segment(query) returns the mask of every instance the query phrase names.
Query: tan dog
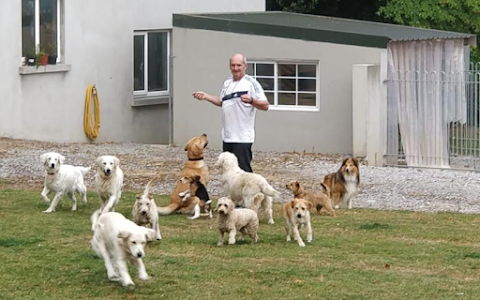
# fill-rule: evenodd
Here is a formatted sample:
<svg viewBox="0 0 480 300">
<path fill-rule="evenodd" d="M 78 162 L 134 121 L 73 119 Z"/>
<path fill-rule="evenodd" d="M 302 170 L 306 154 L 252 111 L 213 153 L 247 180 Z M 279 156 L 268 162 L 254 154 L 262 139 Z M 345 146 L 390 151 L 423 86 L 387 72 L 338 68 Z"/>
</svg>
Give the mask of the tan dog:
<svg viewBox="0 0 480 300">
<path fill-rule="evenodd" d="M 141 226 L 149 225 L 155 232 L 155 237 L 158 241 L 162 239 L 160 230 L 159 225 L 159 220 L 156 203 L 152 197 L 149 192 L 153 182 L 156 179 L 152 179 L 152 180 L 148 182 L 143 193 L 136 195 L 136 200 L 133 207 L 132 212 L 133 221 L 138 225 Z"/>
<path fill-rule="evenodd" d="M 286 184 L 286 188 L 293 192 L 294 197 L 300 199 L 304 199 L 312 203 L 313 207 L 317 210 L 318 215 L 322 209 L 326 210 L 331 216 L 335 216 L 335 212 L 332 207 L 331 200 L 328 195 L 330 194 L 329 188 L 325 184 L 321 183 L 323 191 L 305 191 L 301 183 L 297 181 L 292 181 Z"/>
<path fill-rule="evenodd" d="M 207 134 L 200 135 L 202 136 L 192 138 L 185 146 L 185 150 L 187 153 L 188 161 L 186 161 L 179 177 L 188 176 L 192 177 L 196 176 L 200 176 L 200 182 L 206 187 L 209 180 L 209 172 L 208 167 L 204 161 L 203 152 L 204 148 L 208 145 Z M 193 198 L 183 201 L 179 194 L 188 190 L 189 188 L 189 184 L 178 181 L 176 186 L 171 195 L 170 205 L 166 207 L 158 207 L 158 213 L 161 215 L 167 215 L 177 211 L 187 214 L 191 214 L 194 213 L 195 203 Z"/>
<path fill-rule="evenodd" d="M 304 225 L 308 226 L 307 227 L 307 242 L 311 243 L 313 238 L 312 235 L 312 230 L 309 211 L 312 207 L 312 203 L 303 199 L 294 199 L 294 200 L 287 202 L 284 207 L 285 228 L 286 232 L 286 239 L 289 243 L 291 240 L 290 233 L 293 228 L 293 237 L 298 243 L 299 247 L 305 247 L 305 244 L 302 239 L 299 233 L 299 229 Z"/>
<path fill-rule="evenodd" d="M 248 234 L 254 243 L 258 241 L 257 233 L 259 225 L 259 221 L 256 212 L 251 209 L 243 208 L 235 209 L 235 205 L 233 201 L 227 197 L 223 197 L 218 200 L 216 210 L 218 212 L 217 225 L 218 223 L 219 237 L 217 246 L 222 246 L 224 242 L 224 233 L 228 232 L 229 235 L 228 244 L 231 245 L 235 244 L 237 230 L 241 233 L 243 238 Z"/>
<path fill-rule="evenodd" d="M 342 164 L 337 172 L 326 175 L 323 182 L 326 186 L 330 188 L 331 194 L 330 196 L 336 208 L 340 208 L 340 204 L 346 204 L 349 210 L 353 207 L 351 201 L 353 197 L 357 192 L 360 181 L 359 164 L 357 159 L 353 158 L 347 158 L 343 160 Z"/>
</svg>

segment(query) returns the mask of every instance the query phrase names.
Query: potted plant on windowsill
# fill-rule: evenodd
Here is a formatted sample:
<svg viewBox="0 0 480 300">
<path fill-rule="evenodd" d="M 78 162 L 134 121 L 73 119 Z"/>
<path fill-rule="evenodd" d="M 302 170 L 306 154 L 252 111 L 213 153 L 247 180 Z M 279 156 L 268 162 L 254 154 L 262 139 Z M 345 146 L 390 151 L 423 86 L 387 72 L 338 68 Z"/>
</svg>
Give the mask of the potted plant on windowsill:
<svg viewBox="0 0 480 300">
<path fill-rule="evenodd" d="M 48 64 L 55 65 L 57 62 L 57 56 L 58 58 L 57 51 L 57 47 L 56 43 L 52 42 L 53 43 L 49 43 L 48 47 L 49 49 L 47 50 L 48 56 Z"/>
<path fill-rule="evenodd" d="M 45 66 L 47 65 L 48 60 L 48 56 L 43 49 L 39 47 L 39 49 L 36 54 L 35 59 L 35 65 L 37 69 L 40 65 Z"/>
</svg>

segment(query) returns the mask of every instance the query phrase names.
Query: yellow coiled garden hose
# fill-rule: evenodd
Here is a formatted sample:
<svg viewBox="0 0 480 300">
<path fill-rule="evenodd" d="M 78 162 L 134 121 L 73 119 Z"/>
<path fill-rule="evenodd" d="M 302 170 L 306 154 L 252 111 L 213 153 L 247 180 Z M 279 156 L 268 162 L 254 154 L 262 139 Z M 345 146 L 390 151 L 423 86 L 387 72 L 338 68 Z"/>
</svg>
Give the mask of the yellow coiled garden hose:
<svg viewBox="0 0 480 300">
<path fill-rule="evenodd" d="M 87 89 L 85 101 L 84 124 L 84 129 L 87 136 L 91 141 L 95 140 L 99 134 L 100 122 L 100 114 L 98 94 L 95 85 L 88 85 Z M 94 107 L 94 111 L 95 117 L 92 121 L 91 101 L 92 95 L 93 93 Z"/>
</svg>

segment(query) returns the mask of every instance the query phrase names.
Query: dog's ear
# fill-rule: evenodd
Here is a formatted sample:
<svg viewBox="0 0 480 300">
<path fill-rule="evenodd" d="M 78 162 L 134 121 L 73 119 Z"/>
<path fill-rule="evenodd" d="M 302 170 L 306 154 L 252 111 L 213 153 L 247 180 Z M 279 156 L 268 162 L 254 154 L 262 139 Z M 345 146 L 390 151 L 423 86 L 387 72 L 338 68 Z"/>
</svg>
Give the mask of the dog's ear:
<svg viewBox="0 0 480 300">
<path fill-rule="evenodd" d="M 345 165 L 349 158 L 345 158 L 345 160 L 344 158 L 341 165 L 343 165 L 341 166 Z"/>
<path fill-rule="evenodd" d="M 147 241 L 151 241 L 155 240 L 155 230 L 149 228 L 141 227 L 144 228 L 146 239 Z"/>
<path fill-rule="evenodd" d="M 123 239 L 127 239 L 131 234 L 130 232 L 124 231 L 120 231 L 117 235 L 117 237 Z"/>
<path fill-rule="evenodd" d="M 201 178 L 199 175 L 195 175 L 193 178 L 194 181 L 200 181 L 200 177 Z"/>
<path fill-rule="evenodd" d="M 114 161 L 115 167 L 119 167 L 120 166 L 120 162 L 119 157 L 118 159 L 115 155 L 114 157 Z"/>
<path fill-rule="evenodd" d="M 295 183 L 296 188 L 299 189 L 300 188 L 300 184 L 297 180 Z"/>
<path fill-rule="evenodd" d="M 320 184 L 323 188 L 326 194 L 329 195 L 330 195 L 330 188 L 326 185 L 324 183 L 320 183 Z"/>
<path fill-rule="evenodd" d="M 63 164 L 66 158 L 64 156 L 60 154 L 58 154 L 58 158 L 60 163 Z"/>
<path fill-rule="evenodd" d="M 295 202 L 297 201 L 293 200 L 291 202 L 290 200 L 290 205 L 292 209 L 295 207 Z"/>
<path fill-rule="evenodd" d="M 48 157 L 48 153 L 44 153 L 46 154 L 42 154 L 40 157 L 40 161 L 41 160 L 43 164 L 45 164 Z"/>
<path fill-rule="evenodd" d="M 313 205 L 312 202 L 308 201 L 305 201 L 307 205 L 308 210 L 312 209 Z"/>
<path fill-rule="evenodd" d="M 98 167 L 101 167 L 103 163 L 103 156 L 101 156 L 96 159 L 96 163 Z"/>
<path fill-rule="evenodd" d="M 358 159 L 356 158 L 352 158 L 353 161 L 356 167 L 358 168 L 359 164 Z"/>
</svg>

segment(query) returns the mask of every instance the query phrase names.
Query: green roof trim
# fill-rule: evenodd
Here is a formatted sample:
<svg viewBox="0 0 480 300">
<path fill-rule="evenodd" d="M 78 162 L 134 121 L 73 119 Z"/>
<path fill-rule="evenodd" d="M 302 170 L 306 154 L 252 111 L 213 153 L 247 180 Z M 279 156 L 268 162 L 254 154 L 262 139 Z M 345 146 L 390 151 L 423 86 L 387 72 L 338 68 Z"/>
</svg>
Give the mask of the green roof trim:
<svg viewBox="0 0 480 300">
<path fill-rule="evenodd" d="M 466 40 L 469 45 L 476 44 L 476 36 L 472 34 L 426 29 L 397 25 L 328 17 L 284 12 L 251 12 L 247 13 L 211 14 L 173 14 L 173 26 L 176 27 L 207 30 L 256 35 L 277 37 L 322 42 L 380 48 L 387 48 L 388 41 L 402 41 L 461 38 Z"/>
</svg>

